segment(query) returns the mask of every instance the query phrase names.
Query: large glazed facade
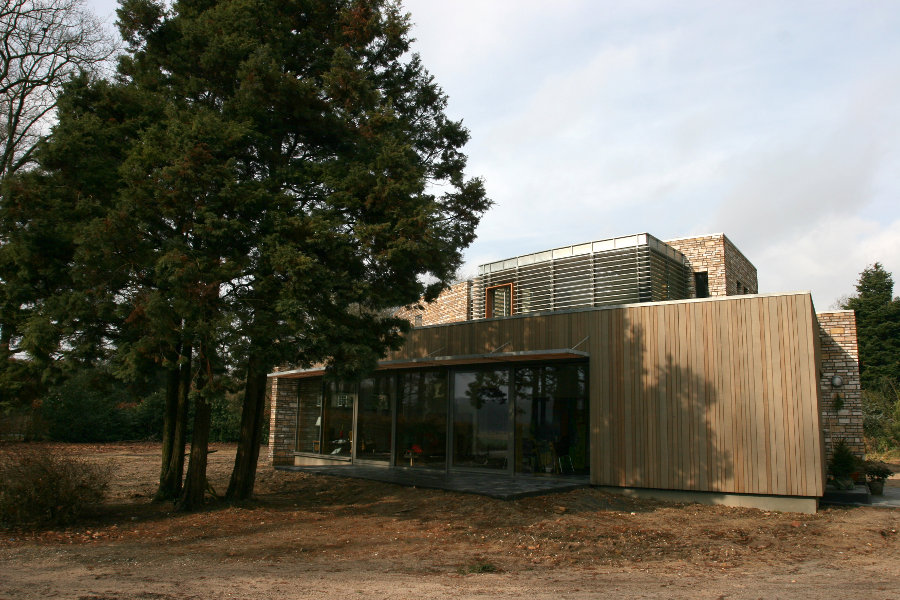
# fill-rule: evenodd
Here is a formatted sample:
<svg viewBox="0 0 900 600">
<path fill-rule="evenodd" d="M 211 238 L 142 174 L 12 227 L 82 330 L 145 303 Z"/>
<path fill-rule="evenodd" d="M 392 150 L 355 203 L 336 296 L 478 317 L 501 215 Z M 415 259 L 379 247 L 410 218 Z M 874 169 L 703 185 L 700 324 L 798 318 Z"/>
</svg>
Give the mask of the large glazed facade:
<svg viewBox="0 0 900 600">
<path fill-rule="evenodd" d="M 423 324 L 411 331 L 403 348 L 385 357 L 374 375 L 360 382 L 330 382 L 322 368 L 273 372 L 270 456 L 275 464 L 293 465 L 362 463 L 409 469 L 473 470 L 507 476 L 556 476 L 589 475 L 591 484 L 629 491 L 690 494 L 693 498 L 735 504 L 811 511 L 824 490 L 827 442 L 839 437 L 853 444 L 857 408 L 854 404 L 855 330 L 842 312 L 816 316 L 809 293 L 756 295 L 756 269 L 735 249 L 729 259 L 725 236 L 697 238 L 701 252 L 679 251 L 645 234 L 629 249 L 635 260 L 583 251 L 581 260 L 541 265 L 546 278 L 523 277 L 522 264 L 505 261 L 481 271 L 481 281 L 465 282 L 447 291 L 456 301 L 406 309 L 409 320 Z M 532 285 L 531 306 L 535 308 L 541 284 L 559 285 L 559 274 L 580 270 L 591 281 L 603 281 L 603 264 L 612 271 L 626 269 L 637 301 L 612 306 L 594 292 L 598 285 L 567 284 L 552 293 L 581 290 L 582 305 L 554 310 L 533 310 L 515 300 L 522 287 Z M 736 264 L 718 266 L 714 257 L 704 264 L 706 276 L 697 278 L 693 263 L 717 252 L 715 243 L 721 246 L 720 258 Z M 739 270 L 743 295 L 730 295 L 720 278 Z M 428 311 L 437 305 L 453 322 L 424 324 Z M 834 411 L 832 375 L 842 374 L 840 411 Z M 697 282 L 707 290 L 706 298 L 695 298 Z M 688 297 L 658 301 L 662 294 Z M 663 255 L 653 266 L 652 251 Z M 485 271 L 500 276 L 486 282 Z"/>
</svg>

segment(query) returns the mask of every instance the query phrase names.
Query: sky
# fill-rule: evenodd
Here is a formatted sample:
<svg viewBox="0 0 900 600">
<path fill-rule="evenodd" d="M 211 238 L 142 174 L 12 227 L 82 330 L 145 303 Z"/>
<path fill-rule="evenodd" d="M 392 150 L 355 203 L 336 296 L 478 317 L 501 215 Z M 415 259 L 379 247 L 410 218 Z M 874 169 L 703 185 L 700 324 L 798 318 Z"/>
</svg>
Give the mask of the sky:
<svg viewBox="0 0 900 600">
<path fill-rule="evenodd" d="M 467 174 L 481 177 L 494 205 L 482 219 L 476 241 L 466 250 L 463 274 L 473 275 L 479 264 L 554 247 L 642 232 L 664 239 L 724 232 L 758 269 L 760 293 L 810 290 L 818 311 L 835 307 L 840 298 L 853 293 L 860 271 L 878 261 L 900 281 L 900 2 L 893 0 L 741 1 L 405 0 L 404 7 L 411 15 L 413 47 L 449 98 L 448 115 L 463 121 L 470 133 Z M 87 0 L 99 17 L 114 21 L 114 0 Z"/>
</svg>

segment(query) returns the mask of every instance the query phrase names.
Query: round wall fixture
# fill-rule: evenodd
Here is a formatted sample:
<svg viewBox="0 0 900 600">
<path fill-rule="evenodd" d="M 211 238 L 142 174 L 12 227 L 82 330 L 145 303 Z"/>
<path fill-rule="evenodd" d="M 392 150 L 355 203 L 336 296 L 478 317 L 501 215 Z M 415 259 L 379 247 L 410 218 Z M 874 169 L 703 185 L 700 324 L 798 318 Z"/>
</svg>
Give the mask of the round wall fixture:
<svg viewBox="0 0 900 600">
<path fill-rule="evenodd" d="M 843 379 L 842 377 L 838 375 L 834 375 L 831 379 L 831 384 L 834 388 L 838 388 L 842 387 L 843 383 Z"/>
</svg>

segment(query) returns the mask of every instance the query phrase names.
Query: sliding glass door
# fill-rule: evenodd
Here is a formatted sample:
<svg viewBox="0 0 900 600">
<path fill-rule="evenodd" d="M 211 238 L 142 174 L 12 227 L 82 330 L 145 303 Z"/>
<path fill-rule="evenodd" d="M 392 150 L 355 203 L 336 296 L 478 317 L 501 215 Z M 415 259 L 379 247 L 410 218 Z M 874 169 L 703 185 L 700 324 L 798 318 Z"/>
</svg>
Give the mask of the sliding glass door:
<svg viewBox="0 0 900 600">
<path fill-rule="evenodd" d="M 391 460 L 393 405 L 396 393 L 396 380 L 393 374 L 379 373 L 374 378 L 363 380 L 359 385 L 355 455 L 355 459 L 387 463 Z"/>
<path fill-rule="evenodd" d="M 395 464 L 399 466 L 441 468 L 446 468 L 447 394 L 447 371 L 442 369 L 405 372 L 397 377 L 397 416 L 395 454 Z"/>
<path fill-rule="evenodd" d="M 509 397 L 509 381 L 510 369 L 498 369 L 460 370 L 454 372 L 453 433 L 453 467 L 504 470 L 509 469 L 509 455 L 511 432 L 511 421 Z"/>
<path fill-rule="evenodd" d="M 515 390 L 515 449 L 516 471 L 520 473 L 547 474 L 589 474 L 588 442 L 589 434 L 587 384 L 587 364 L 565 364 L 556 366 L 537 366 L 516 369 Z"/>
<path fill-rule="evenodd" d="M 453 468 L 527 474 L 560 475 L 589 473 L 589 427 L 587 363 L 548 363 L 520 366 L 435 368 L 376 373 L 373 377 L 357 383 L 324 382 L 319 378 L 302 382 L 299 387 L 297 452 L 407 467 Z"/>
</svg>

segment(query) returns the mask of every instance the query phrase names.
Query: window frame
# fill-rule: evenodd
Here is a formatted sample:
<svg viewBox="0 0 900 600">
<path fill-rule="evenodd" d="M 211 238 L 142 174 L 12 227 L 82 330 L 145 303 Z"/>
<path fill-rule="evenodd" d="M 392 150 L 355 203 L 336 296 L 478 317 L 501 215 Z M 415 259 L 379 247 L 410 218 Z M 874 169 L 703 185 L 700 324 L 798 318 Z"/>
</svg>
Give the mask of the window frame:
<svg viewBox="0 0 900 600">
<path fill-rule="evenodd" d="M 514 286 L 513 281 L 501 284 L 495 285 L 485 288 L 485 318 L 498 318 L 515 314 L 515 301 Z M 493 292 L 500 288 L 503 288 L 508 286 L 509 290 L 509 313 L 499 317 L 495 317 L 492 313 L 494 308 L 494 297 Z"/>
</svg>

